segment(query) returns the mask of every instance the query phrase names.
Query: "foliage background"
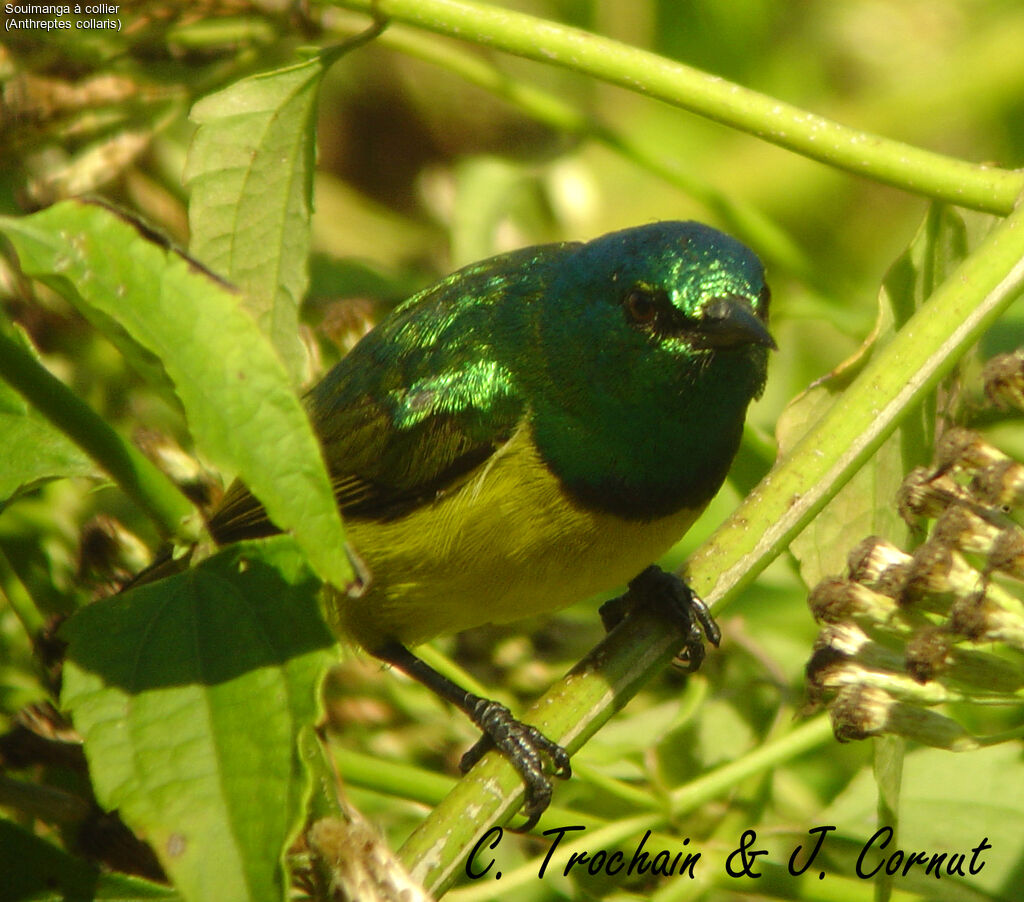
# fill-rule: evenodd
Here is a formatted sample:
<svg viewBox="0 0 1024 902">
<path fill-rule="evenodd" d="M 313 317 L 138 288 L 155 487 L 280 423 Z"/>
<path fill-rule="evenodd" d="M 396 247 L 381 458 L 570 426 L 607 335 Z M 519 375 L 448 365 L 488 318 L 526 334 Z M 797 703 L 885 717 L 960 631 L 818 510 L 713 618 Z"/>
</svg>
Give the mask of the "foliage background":
<svg viewBox="0 0 1024 902">
<path fill-rule="evenodd" d="M 751 422 L 768 442 L 787 402 L 850 356 L 873 328 L 881 278 L 913 237 L 928 202 L 833 169 L 656 102 L 558 69 L 481 51 L 511 77 L 543 89 L 639 150 L 623 155 L 604 141 L 543 123 L 446 69 L 390 46 L 387 35 L 335 63 L 321 90 L 310 290 L 302 307 L 304 336 L 320 373 L 391 305 L 457 266 L 513 246 L 586 237 L 660 218 L 697 218 L 730 229 L 720 198 L 754 208 L 788 236 L 797 253 L 783 256 L 753 242 L 769 264 L 777 342 L 767 393 L 751 411 Z M 1023 8 L 1013 0 L 808 3 L 538 0 L 507 5 L 642 46 L 855 127 L 968 159 L 1013 167 L 1024 157 Z M 183 163 L 195 128 L 186 115 L 194 100 L 247 74 L 292 62 L 297 46 L 355 32 L 365 20 L 339 13 L 322 34 L 294 9 L 264 14 L 244 3 L 188 5 L 149 3 L 131 11 L 134 28 L 121 34 L 26 39 L 15 35 L 0 51 L 4 93 L 0 213 L 24 212 L 72 194 L 92 191 L 138 212 L 184 246 L 189 241 Z M 781 558 L 732 606 L 721 623 L 727 640 L 696 678 L 665 672 L 574 759 L 580 776 L 557 790 L 556 803 L 614 819 L 637 807 L 610 778 L 638 786 L 649 800 L 786 732 L 803 707 L 803 671 L 817 631 L 806 608 L 806 588 L 794 559 Z M 769 898 L 870 898 L 871 884 L 854 879 L 846 850 L 829 862 L 829 879 L 800 884 L 774 872 L 758 884 L 725 877 L 722 863 L 747 827 L 772 840 L 770 861 L 784 865 L 793 835 L 833 822 L 852 840 L 872 834 L 875 800 L 870 742 L 840 746 L 825 736 L 813 749 L 770 772 L 738 782 L 672 827 L 707 856 L 702 881 L 655 884 L 586 877 L 522 882 L 518 898 L 728 898 L 756 891 Z M 986 871 L 968 884 L 898 884 L 927 898 L 1011 898 L 1024 870 L 1020 840 L 1022 771 L 1015 747 L 961 755 L 910 750 L 906 767 L 903 819 L 906 839 L 930 850 L 967 851 L 985 835 L 1000 837 Z M 100 514 L 116 517 L 153 547 L 158 540 L 150 524 L 114 489 L 76 478 L 47 484 L 0 510 L 0 545 L 8 562 L 3 588 L 8 595 L 21 583 L 48 614 L 67 614 L 88 601 L 97 587 L 80 549 L 84 529 Z M 23 280 L 4 272 L 6 314 L 26 327 L 49 367 L 125 435 L 167 435 L 188 450 L 191 442 L 179 410 L 56 295 L 38 289 L 28 304 Z M 473 732 L 424 691 L 350 655 L 328 681 L 326 709 L 341 748 L 450 774 Z M 541 622 L 478 631 L 437 644 L 482 683 L 517 704 L 534 697 L 601 638 L 596 599 Z M 0 607 L 0 711 L 8 719 L 49 690 L 12 608 Z M 350 798 L 397 846 L 424 814 L 421 805 L 353 784 Z M 741 492 L 730 485 L 667 561 L 678 566 L 734 507 Z M 987 353 L 1024 344 L 1024 317 L 1018 304 L 985 341 Z M 501 851 L 526 859 L 545 846 L 509 838 Z M 978 730 L 1010 726 L 1003 715 L 970 713 Z M 642 164 L 642 156 L 677 173 L 674 183 Z M 477 882 L 462 898 L 484 897 L 498 887 Z M 431 37 L 431 46 L 453 54 L 464 46 Z M 1005 427 L 998 435 L 1022 451 L 1021 437 Z"/>
</svg>

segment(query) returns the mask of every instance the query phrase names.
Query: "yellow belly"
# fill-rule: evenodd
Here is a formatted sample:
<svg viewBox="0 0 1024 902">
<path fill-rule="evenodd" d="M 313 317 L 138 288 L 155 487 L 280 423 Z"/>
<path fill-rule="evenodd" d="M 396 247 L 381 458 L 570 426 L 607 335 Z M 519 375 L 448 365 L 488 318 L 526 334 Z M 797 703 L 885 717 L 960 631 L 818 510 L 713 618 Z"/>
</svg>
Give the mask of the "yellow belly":
<svg viewBox="0 0 1024 902">
<path fill-rule="evenodd" d="M 577 507 L 569 502 L 557 481 L 540 459 L 525 426 L 497 453 L 458 487 L 408 516 L 389 523 L 350 521 L 346 524 L 349 541 L 371 573 L 369 589 L 357 599 L 336 592 L 330 603 L 336 628 L 372 651 L 393 638 L 409 646 L 486 623 L 505 622 L 560 608 L 627 582 L 671 547 L 691 524 L 701 510 L 685 510 L 655 521 L 637 522 Z"/>
</svg>

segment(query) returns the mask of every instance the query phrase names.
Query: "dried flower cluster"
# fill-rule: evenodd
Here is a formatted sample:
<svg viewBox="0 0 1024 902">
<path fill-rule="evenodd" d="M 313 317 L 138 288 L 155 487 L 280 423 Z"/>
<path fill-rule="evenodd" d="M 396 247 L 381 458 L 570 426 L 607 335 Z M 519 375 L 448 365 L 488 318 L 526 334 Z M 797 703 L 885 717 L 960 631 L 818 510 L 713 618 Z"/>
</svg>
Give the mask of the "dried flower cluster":
<svg viewBox="0 0 1024 902">
<path fill-rule="evenodd" d="M 963 750 L 997 738 L 978 739 L 934 706 L 957 701 L 997 704 L 1023 704 L 1024 696 L 1024 531 L 1017 521 L 1024 510 L 1024 466 L 967 429 L 950 428 L 939 439 L 933 465 L 911 471 L 897 495 L 898 511 L 913 525 L 932 522 L 926 540 L 910 555 L 878 536 L 863 540 L 848 556 L 848 577 L 823 580 L 810 594 L 809 603 L 816 620 L 823 624 L 807 672 L 811 702 L 827 705 L 837 738 L 844 740 L 893 733 L 936 747 Z M 993 404 L 1024 410 L 1024 350 L 992 359 L 984 371 L 986 395 Z"/>
</svg>

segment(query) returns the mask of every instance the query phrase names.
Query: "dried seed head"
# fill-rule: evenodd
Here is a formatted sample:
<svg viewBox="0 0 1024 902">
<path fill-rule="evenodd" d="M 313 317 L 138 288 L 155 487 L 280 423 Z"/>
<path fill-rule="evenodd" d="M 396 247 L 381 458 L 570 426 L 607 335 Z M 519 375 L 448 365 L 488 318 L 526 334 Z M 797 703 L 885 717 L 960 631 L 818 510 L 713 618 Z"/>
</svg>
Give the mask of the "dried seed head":
<svg viewBox="0 0 1024 902">
<path fill-rule="evenodd" d="M 937 474 L 929 468 L 919 467 L 911 471 L 904 480 L 897 492 L 896 499 L 897 508 L 902 518 L 912 527 L 920 518 L 935 518 L 951 505 L 967 499 L 965 492 L 960 486 L 945 474 Z"/>
<path fill-rule="evenodd" d="M 853 657 L 864 644 L 870 641 L 864 631 L 854 624 L 826 624 L 818 634 L 818 638 L 814 640 L 814 654 L 824 658 L 830 656 Z"/>
<path fill-rule="evenodd" d="M 886 733 L 894 734 L 935 747 L 959 751 L 978 747 L 979 743 L 954 721 L 936 712 L 895 700 L 882 690 L 875 687 L 858 687 L 850 686 L 839 692 L 829 708 L 834 733 L 839 741 L 868 738 Z"/>
<path fill-rule="evenodd" d="M 920 630 L 913 635 L 906 645 L 906 664 L 909 675 L 917 682 L 924 683 L 936 678 L 941 671 L 945 670 L 949 662 L 949 655 L 952 645 L 952 640 L 948 632 L 943 627 L 933 627 Z"/>
<path fill-rule="evenodd" d="M 1018 579 L 1024 579 L 1024 532 L 1015 526 L 1011 526 L 999 531 L 989 551 L 988 563 L 990 568 L 1007 574 Z"/>
<path fill-rule="evenodd" d="M 955 702 L 1018 702 L 1024 690 L 1024 668 L 1015 652 L 1024 653 L 1024 600 L 1004 576 L 1024 581 L 1024 529 L 1006 514 L 1014 508 L 1024 509 L 1024 464 L 1012 460 L 976 433 L 957 427 L 947 429 L 938 442 L 933 467 L 912 470 L 896 494 L 899 513 L 913 527 L 923 519 L 936 520 L 928 538 L 912 556 L 876 535 L 864 540 L 848 554 L 849 579 L 825 579 L 808 598 L 816 620 L 823 623 L 807 673 L 810 699 L 828 707 L 837 739 L 848 740 L 889 733 L 953 751 L 978 747 L 981 743 L 954 721 L 930 708 Z M 991 400 L 1024 409 L 1024 353 L 1023 349 L 985 367 L 986 390 Z"/>
<path fill-rule="evenodd" d="M 982 373 L 986 396 L 990 402 L 1001 408 L 1014 407 L 1024 412 L 1024 349 L 1019 349 L 1011 353 L 1002 354 L 992 358 L 986 363 Z"/>
<path fill-rule="evenodd" d="M 815 643 L 815 652 L 827 647 L 837 654 L 850 658 L 856 656 L 861 649 L 870 644 L 870 638 L 858 625 L 848 622 L 827 624 L 821 629 Z"/>
<path fill-rule="evenodd" d="M 910 563 L 888 568 L 874 587 L 874 591 L 893 599 L 899 600 L 904 598 L 910 574 Z"/>
<path fill-rule="evenodd" d="M 942 595 L 969 596 L 980 588 L 981 577 L 958 552 L 930 538 L 914 554 L 905 595 L 906 601 L 919 601 L 923 595 Z"/>
<path fill-rule="evenodd" d="M 835 578 L 822 581 L 816 586 L 809 596 L 809 605 L 813 615 L 818 622 L 840 623 L 853 618 L 862 617 L 876 623 L 886 623 L 897 609 L 892 598 L 881 595 L 860 584 Z"/>
<path fill-rule="evenodd" d="M 1019 600 L 1008 595 L 998 587 L 989 585 L 985 592 L 958 599 L 952 604 L 948 628 L 974 642 L 997 641 L 1024 650 L 1024 611 Z"/>
<path fill-rule="evenodd" d="M 1013 460 L 1005 460 L 990 465 L 977 472 L 970 483 L 969 491 L 978 503 L 995 508 L 1006 509 L 1024 506 L 1024 466 Z"/>
<path fill-rule="evenodd" d="M 937 443 L 935 457 L 935 464 L 938 473 L 944 473 L 953 468 L 976 469 L 1007 459 L 1005 454 L 987 442 L 978 434 L 970 430 L 959 427 L 952 427 L 945 431 Z"/>
<path fill-rule="evenodd" d="M 932 529 L 931 540 L 942 545 L 954 546 L 966 551 L 987 554 L 1001 530 L 974 511 L 962 506 L 948 508 L 939 518 Z"/>
<path fill-rule="evenodd" d="M 988 612 L 984 608 L 984 599 L 982 595 L 971 599 L 960 599 L 952 606 L 949 621 L 949 626 L 952 631 L 972 641 L 978 642 L 985 641 L 990 627 Z"/>
<path fill-rule="evenodd" d="M 901 674 L 905 668 L 902 651 L 874 639 L 860 624 L 850 621 L 839 623 L 827 623 L 821 628 L 815 644 L 815 655 L 818 667 L 826 671 L 819 675 L 819 682 L 825 687 L 833 688 L 854 678 L 865 678 L 864 674 L 881 672 L 892 675 Z M 851 677 L 850 667 L 861 677 Z M 827 662 L 833 662 L 827 667 L 823 667 Z"/>
<path fill-rule="evenodd" d="M 850 584 L 843 580 L 836 578 L 829 578 L 820 582 L 811 592 L 808 598 L 808 604 L 814 618 L 818 622 L 825 622 L 836 623 L 847 619 L 850 610 L 849 589 Z"/>
<path fill-rule="evenodd" d="M 832 682 L 829 677 L 831 670 L 847 659 L 846 655 L 826 644 L 816 644 L 814 650 L 805 668 L 807 687 L 808 706 L 813 710 L 822 704 L 826 696 L 826 686 Z"/>
<path fill-rule="evenodd" d="M 884 732 L 890 709 L 895 703 L 886 693 L 878 689 L 855 686 L 848 686 L 839 692 L 829 707 L 829 713 L 836 739 L 841 742 L 866 739 Z"/>
<path fill-rule="evenodd" d="M 877 587 L 879 583 L 891 584 L 893 577 L 887 575 L 890 571 L 894 573 L 904 573 L 912 558 L 890 542 L 877 536 L 870 536 L 857 545 L 850 553 L 847 561 L 851 580 L 880 591 Z"/>
</svg>

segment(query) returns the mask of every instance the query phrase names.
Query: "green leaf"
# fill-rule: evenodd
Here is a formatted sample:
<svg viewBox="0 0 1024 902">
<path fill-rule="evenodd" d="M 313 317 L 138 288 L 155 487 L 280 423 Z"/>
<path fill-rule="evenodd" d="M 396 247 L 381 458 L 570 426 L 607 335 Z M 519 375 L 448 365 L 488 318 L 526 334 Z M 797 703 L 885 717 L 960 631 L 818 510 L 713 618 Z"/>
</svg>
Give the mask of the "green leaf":
<svg viewBox="0 0 1024 902">
<path fill-rule="evenodd" d="M 808 587 L 816 585 L 823 578 L 844 573 L 849 552 L 858 542 L 870 535 L 880 535 L 898 541 L 905 528 L 895 509 L 894 497 L 904 475 L 903 459 L 898 435 L 894 435 L 883 444 L 868 463 L 856 473 L 825 508 L 790 544 L 789 548 L 798 563 L 802 579 Z M 831 406 L 848 381 L 846 373 L 837 371 L 824 382 L 810 389 L 791 403 L 780 417 L 777 432 L 781 455 L 786 454 Z"/>
<path fill-rule="evenodd" d="M 352 578 L 343 549 L 344 535 L 318 442 L 278 357 L 252 320 L 240 307 L 237 293 L 185 256 L 158 242 L 150 232 L 101 205 L 70 200 L 23 219 L 1 218 L 0 225 L 18 252 L 24 272 L 48 283 L 75 304 L 110 320 L 161 361 L 183 403 L 196 444 L 220 467 L 235 471 L 261 501 L 278 527 L 293 533 L 321 577 L 342 586 Z"/>
<path fill-rule="evenodd" d="M 916 867 L 905 877 L 899 872 L 892 881 L 894 890 L 917 891 L 926 898 L 954 902 L 981 900 L 1019 900 L 1021 864 L 1024 859 L 1024 814 L 1018 800 L 1024 797 L 1024 775 L 1018 743 L 1008 743 L 956 755 L 943 750 L 919 749 L 906 755 L 902 782 L 899 837 L 881 850 L 881 838 L 865 853 L 863 869 L 869 871 L 898 848 L 905 852 L 966 853 L 965 874 L 974 848 L 986 838 L 991 848 L 978 854 L 983 868 L 965 878 L 946 875 L 938 879 Z M 820 817 L 819 824 L 837 825 L 837 833 L 826 841 L 823 852 L 829 852 L 831 869 L 853 876 L 856 860 L 879 825 L 875 819 L 877 789 L 871 774 L 864 770 Z"/>
<path fill-rule="evenodd" d="M 179 891 L 187 900 L 281 900 L 285 889 L 281 853 L 301 818 L 306 782 L 297 750 L 299 732 L 317 716 L 316 688 L 322 669 L 335 659 L 332 638 L 320 616 L 316 600 L 318 584 L 290 536 L 278 536 L 267 541 L 236 544 L 181 574 L 84 607 L 63 627 L 69 644 L 62 699 L 83 737 L 97 797 L 105 808 L 118 809 L 126 823 L 148 840 Z"/>
<path fill-rule="evenodd" d="M 189 152 L 184 178 L 192 191 L 189 205 L 190 253 L 243 289 L 247 308 L 278 351 L 295 383 L 306 379 L 306 355 L 299 336 L 298 310 L 307 288 L 315 144 L 316 106 L 320 82 L 326 67 L 323 53 L 298 64 L 245 78 L 197 102 L 190 115 L 199 126 Z"/>
<path fill-rule="evenodd" d="M 117 900 L 123 902 L 138 900 L 181 900 L 180 896 L 173 889 L 123 874 L 102 873 L 97 865 L 72 856 L 43 839 L 0 817 L 0 872 L 3 876 L 2 898 L 8 900 L 31 899 L 37 902 L 85 902 L 89 900 Z"/>
<path fill-rule="evenodd" d="M 72 476 L 81 476 L 95 473 L 95 466 L 65 435 L 36 414 L 19 394 L 0 379 L 0 511 L 11 499 L 45 481 Z M 28 341 L 19 341 L 27 348 L 32 348 Z"/>
<path fill-rule="evenodd" d="M 906 528 L 896 510 L 894 498 L 906 472 L 929 459 L 934 429 L 934 403 L 927 403 L 879 448 L 872 460 L 858 471 L 828 505 L 790 545 L 806 584 L 811 587 L 825 577 L 843 573 L 848 553 L 858 542 L 871 535 L 880 535 L 901 545 L 906 537 Z M 875 328 L 860 349 L 825 378 L 791 402 L 778 420 L 777 433 L 781 455 L 788 453 L 825 412 L 881 348 L 885 346 L 967 253 L 965 225 L 958 212 L 933 204 L 907 251 L 895 262 L 887 274 L 880 293 Z"/>
<path fill-rule="evenodd" d="M 44 481 L 71 476 L 87 475 L 95 472 L 95 468 L 85 456 L 59 432 L 27 410 L 21 413 L 0 409 L 0 458 L 3 462 L 0 472 L 0 507 L 14 497 Z"/>
</svg>

